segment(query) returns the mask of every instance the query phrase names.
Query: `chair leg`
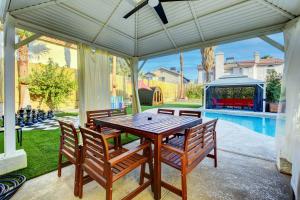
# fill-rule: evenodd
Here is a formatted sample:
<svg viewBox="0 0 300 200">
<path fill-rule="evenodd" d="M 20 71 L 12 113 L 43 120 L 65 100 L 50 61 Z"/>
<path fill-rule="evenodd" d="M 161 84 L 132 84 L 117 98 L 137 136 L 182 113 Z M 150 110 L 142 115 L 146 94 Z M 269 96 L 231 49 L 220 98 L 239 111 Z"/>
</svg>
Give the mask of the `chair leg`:
<svg viewBox="0 0 300 200">
<path fill-rule="evenodd" d="M 17 142 L 20 143 L 20 134 L 19 130 L 16 130 L 17 134 Z"/>
<path fill-rule="evenodd" d="M 79 190 L 79 177 L 80 173 L 79 175 L 80 171 L 80 167 L 79 165 L 75 165 L 75 173 L 74 188 L 74 195 L 77 196 L 78 196 Z"/>
<path fill-rule="evenodd" d="M 214 165 L 216 169 L 217 167 L 217 147 L 215 147 L 214 150 Z"/>
<path fill-rule="evenodd" d="M 106 187 L 106 200 L 112 200 L 112 184 L 111 180 L 109 180 Z"/>
<path fill-rule="evenodd" d="M 83 179 L 84 173 L 81 167 L 79 168 L 78 183 L 78 197 L 81 199 L 83 195 Z"/>
<path fill-rule="evenodd" d="M 61 177 L 62 161 L 62 157 L 61 148 L 59 151 L 58 165 L 58 177 Z"/>
<path fill-rule="evenodd" d="M 142 164 L 141 167 L 140 175 L 140 179 L 139 183 L 141 186 L 144 182 L 145 174 L 145 164 Z"/>
<path fill-rule="evenodd" d="M 183 171 L 181 174 L 182 193 L 182 200 L 187 200 L 187 180 L 186 175 Z"/>
<path fill-rule="evenodd" d="M 23 136 L 23 132 L 21 128 L 20 130 L 20 146 L 22 146 Z"/>
</svg>

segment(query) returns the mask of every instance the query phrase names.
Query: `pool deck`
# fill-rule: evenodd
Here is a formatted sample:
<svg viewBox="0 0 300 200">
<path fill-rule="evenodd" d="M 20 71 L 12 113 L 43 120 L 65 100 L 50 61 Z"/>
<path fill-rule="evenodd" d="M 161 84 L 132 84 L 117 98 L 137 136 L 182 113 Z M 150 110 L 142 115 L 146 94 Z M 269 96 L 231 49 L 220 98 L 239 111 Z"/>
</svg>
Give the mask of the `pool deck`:
<svg viewBox="0 0 300 200">
<path fill-rule="evenodd" d="M 275 165 L 275 143 L 274 138 L 256 133 L 240 125 L 225 121 L 219 120 L 217 126 L 218 156 L 218 167 L 214 169 L 212 160 L 207 158 L 202 161 L 192 172 L 188 174 L 188 200 L 229 200 L 252 199 L 275 199 L 286 200 L 291 199 L 290 181 L 290 177 L 279 173 Z M 70 166 L 63 169 L 61 178 L 57 178 L 57 171 L 52 172 L 28 181 L 24 185 L 12 199 L 15 200 L 21 200 L 25 199 L 36 200 L 44 199 L 51 200 L 64 199 L 69 200 L 78 199 L 73 196 L 74 166 Z M 113 186 L 113 199 L 120 199 L 138 185 L 139 168 L 117 181 Z M 105 190 L 94 181 L 84 186 L 84 193 L 83 199 L 105 199 Z M 163 179 L 178 187 L 180 186 L 180 172 L 162 164 L 162 173 Z M 153 195 L 149 187 L 134 199 L 149 200 L 153 199 Z M 162 188 L 162 200 L 176 200 L 181 198 Z M 139 144 L 139 140 L 126 145 L 127 149 Z M 152 109 L 145 112 L 150 112 L 155 113 L 157 109 Z M 177 114 L 179 109 L 175 109 Z M 204 121 L 209 120 L 204 117 Z"/>
</svg>

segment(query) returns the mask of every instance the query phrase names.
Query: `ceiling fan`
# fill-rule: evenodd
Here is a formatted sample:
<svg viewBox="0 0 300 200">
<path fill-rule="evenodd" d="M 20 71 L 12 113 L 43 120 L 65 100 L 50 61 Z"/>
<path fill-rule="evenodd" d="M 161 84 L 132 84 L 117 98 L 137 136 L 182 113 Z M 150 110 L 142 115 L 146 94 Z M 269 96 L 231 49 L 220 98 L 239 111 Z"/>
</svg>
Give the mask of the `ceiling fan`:
<svg viewBox="0 0 300 200">
<path fill-rule="evenodd" d="M 136 6 L 138 7 L 136 7 L 125 15 L 124 18 L 126 19 L 136 12 L 137 11 L 142 8 L 148 4 L 150 7 L 154 8 L 156 12 L 160 18 L 163 23 L 166 24 L 168 23 L 168 21 L 163 8 L 161 3 L 164 2 L 184 1 L 186 0 L 146 0 L 141 3 Z"/>
</svg>

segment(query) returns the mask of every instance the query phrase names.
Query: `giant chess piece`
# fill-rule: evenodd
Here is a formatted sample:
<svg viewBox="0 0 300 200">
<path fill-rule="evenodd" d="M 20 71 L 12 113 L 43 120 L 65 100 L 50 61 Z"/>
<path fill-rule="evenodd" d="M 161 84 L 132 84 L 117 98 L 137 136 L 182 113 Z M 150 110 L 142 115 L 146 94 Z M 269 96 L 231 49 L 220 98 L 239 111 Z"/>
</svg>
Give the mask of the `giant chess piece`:
<svg viewBox="0 0 300 200">
<path fill-rule="evenodd" d="M 42 110 L 38 109 L 37 116 L 37 121 L 39 122 L 43 122 L 42 115 Z"/>
<path fill-rule="evenodd" d="M 27 126 L 31 126 L 34 124 L 32 122 L 31 109 L 27 108 L 26 111 L 26 120 L 25 125 Z"/>
<path fill-rule="evenodd" d="M 46 115 L 45 111 L 41 110 L 41 117 L 42 121 L 46 120 Z"/>
<path fill-rule="evenodd" d="M 54 117 L 53 112 L 52 110 L 49 110 L 47 114 L 47 118 L 50 119 L 52 119 Z"/>
<path fill-rule="evenodd" d="M 36 111 L 34 108 L 32 111 L 32 123 L 35 124 L 38 122 L 37 117 Z"/>
<path fill-rule="evenodd" d="M 23 127 L 25 126 L 24 122 L 24 118 L 22 117 L 20 116 L 22 115 L 19 115 L 17 121 L 18 119 L 18 126 Z"/>
</svg>

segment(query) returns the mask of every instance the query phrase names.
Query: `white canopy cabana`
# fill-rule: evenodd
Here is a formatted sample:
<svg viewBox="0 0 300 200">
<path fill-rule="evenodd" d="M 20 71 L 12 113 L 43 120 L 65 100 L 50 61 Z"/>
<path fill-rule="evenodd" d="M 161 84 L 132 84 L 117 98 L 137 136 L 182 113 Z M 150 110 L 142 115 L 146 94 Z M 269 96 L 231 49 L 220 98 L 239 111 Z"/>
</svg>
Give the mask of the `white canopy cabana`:
<svg viewBox="0 0 300 200">
<path fill-rule="evenodd" d="M 0 166 L 0 174 L 26 166 L 26 153 L 22 150 L 16 151 L 14 131 L 15 119 L 14 115 L 15 111 L 15 67 L 15 49 L 43 35 L 75 43 L 88 45 L 126 58 L 133 74 L 132 79 L 133 86 L 137 85 L 138 61 L 160 56 L 203 47 L 255 37 L 259 37 L 280 50 L 286 49 L 286 76 L 294 77 L 298 67 L 296 62 L 299 57 L 300 47 L 299 28 L 300 0 L 205 0 L 168 2 L 163 4 L 169 23 L 164 25 L 150 6 L 146 6 L 127 19 L 122 17 L 142 1 L 135 0 L 3 0 L 0 4 L 0 17 L 5 26 L 5 73 L 5 154 L 1 155 Z M 15 26 L 34 32 L 36 34 L 16 44 L 15 39 Z M 287 43 L 283 46 L 265 35 L 284 31 Z M 296 124 L 289 124 L 287 132 L 293 136 L 288 138 L 286 144 L 296 136 L 300 126 L 297 129 Z M 299 110 L 299 106 L 290 94 L 295 91 L 289 91 L 287 84 L 287 108 L 289 99 L 293 107 Z M 133 87 L 134 110 L 139 111 L 138 93 L 137 88 Z M 292 149 L 279 156 L 284 157 L 290 162 L 294 162 L 291 159 Z M 293 84 L 298 86 L 295 90 L 299 92 L 299 84 Z M 292 37 L 292 42 L 288 41 Z"/>
<path fill-rule="evenodd" d="M 264 101 L 266 97 L 266 93 L 265 82 L 260 80 L 249 78 L 248 76 L 240 75 L 224 75 L 218 79 L 209 83 L 205 84 L 204 89 L 204 108 L 206 109 L 211 107 L 211 105 L 208 106 L 212 100 L 210 95 L 207 94 L 210 93 L 215 89 L 218 88 L 235 88 L 240 87 L 238 88 L 249 87 L 253 87 L 255 92 L 254 91 L 253 104 L 253 110 L 256 111 L 265 112 L 265 110 L 266 102 Z"/>
</svg>

